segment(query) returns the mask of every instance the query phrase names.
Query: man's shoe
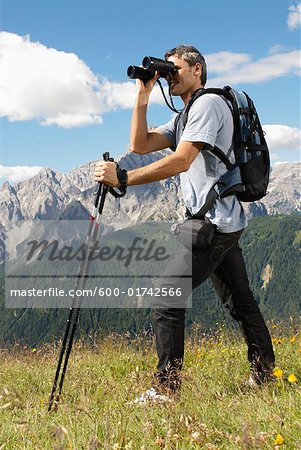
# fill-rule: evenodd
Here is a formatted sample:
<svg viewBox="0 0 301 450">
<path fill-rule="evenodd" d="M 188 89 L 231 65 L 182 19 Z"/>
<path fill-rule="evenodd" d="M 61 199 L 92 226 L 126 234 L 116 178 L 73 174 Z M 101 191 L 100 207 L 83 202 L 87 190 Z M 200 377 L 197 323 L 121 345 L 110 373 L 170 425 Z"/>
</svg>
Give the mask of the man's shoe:
<svg viewBox="0 0 301 450">
<path fill-rule="evenodd" d="M 131 404 L 141 405 L 150 404 L 161 404 L 172 403 L 173 399 L 169 396 L 164 394 L 159 393 L 154 387 L 152 387 L 139 397 L 136 398 Z"/>
<path fill-rule="evenodd" d="M 257 388 L 264 385 L 268 383 L 273 380 L 273 376 L 272 372 L 268 371 L 262 372 L 257 372 L 253 370 L 252 369 L 249 378 L 247 382 L 247 386 L 251 388 Z"/>
<path fill-rule="evenodd" d="M 246 381 L 246 386 L 253 389 L 253 388 L 257 388 L 260 387 L 262 383 L 259 382 L 258 379 L 256 379 L 252 374 L 248 377 L 250 378 Z"/>
</svg>

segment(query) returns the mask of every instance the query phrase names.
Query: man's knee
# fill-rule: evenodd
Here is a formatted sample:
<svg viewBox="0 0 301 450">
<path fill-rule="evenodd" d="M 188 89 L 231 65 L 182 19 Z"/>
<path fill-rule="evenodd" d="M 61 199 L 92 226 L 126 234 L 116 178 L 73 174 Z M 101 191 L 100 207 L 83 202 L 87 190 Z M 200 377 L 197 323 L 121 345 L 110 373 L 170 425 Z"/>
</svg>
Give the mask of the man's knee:
<svg viewBox="0 0 301 450">
<path fill-rule="evenodd" d="M 155 323 L 158 323 L 166 321 L 170 321 L 174 324 L 184 324 L 185 318 L 185 309 L 183 308 L 154 308 L 153 310 L 152 308 L 152 313 L 153 319 Z"/>
</svg>

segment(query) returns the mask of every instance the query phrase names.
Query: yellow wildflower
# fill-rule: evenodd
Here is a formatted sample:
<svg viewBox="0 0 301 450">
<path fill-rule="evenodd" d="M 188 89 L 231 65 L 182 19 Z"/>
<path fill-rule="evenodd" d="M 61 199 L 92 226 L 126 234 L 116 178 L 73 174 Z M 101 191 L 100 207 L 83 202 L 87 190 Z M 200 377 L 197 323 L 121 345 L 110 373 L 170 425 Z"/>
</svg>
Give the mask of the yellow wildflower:
<svg viewBox="0 0 301 450">
<path fill-rule="evenodd" d="M 32 348 L 32 353 L 34 353 L 38 350 L 36 348 Z"/>
<path fill-rule="evenodd" d="M 278 433 L 274 442 L 274 446 L 278 445 L 282 445 L 284 442 L 284 437 L 279 433 Z"/>
<path fill-rule="evenodd" d="M 292 372 L 287 378 L 290 383 L 295 383 L 297 382 L 297 378 L 296 377 Z"/>
<path fill-rule="evenodd" d="M 296 337 L 295 336 L 291 338 L 290 341 L 292 343 L 294 343 L 296 341 Z"/>
<path fill-rule="evenodd" d="M 275 344 L 281 344 L 282 343 L 282 339 L 278 338 L 272 338 L 272 342 Z"/>
<path fill-rule="evenodd" d="M 273 373 L 274 376 L 279 379 L 283 377 L 283 370 L 279 368 L 275 368 L 274 372 Z"/>
</svg>

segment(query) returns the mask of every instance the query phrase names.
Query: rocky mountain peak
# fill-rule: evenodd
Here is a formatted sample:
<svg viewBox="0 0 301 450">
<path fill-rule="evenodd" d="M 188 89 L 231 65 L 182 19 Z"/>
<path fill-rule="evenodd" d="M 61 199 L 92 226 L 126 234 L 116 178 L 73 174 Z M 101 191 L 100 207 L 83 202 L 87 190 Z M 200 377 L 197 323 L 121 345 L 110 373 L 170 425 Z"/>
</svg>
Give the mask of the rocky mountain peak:
<svg viewBox="0 0 301 450">
<path fill-rule="evenodd" d="M 18 183 L 15 187 L 7 182 L 0 188 L 0 210 L 3 228 L 7 230 L 19 219 L 56 219 L 61 217 L 71 220 L 80 217 L 87 217 L 92 206 L 95 187 L 93 174 L 96 161 L 91 161 L 72 170 L 66 175 L 49 168 L 44 168 L 36 175 L 29 179 Z M 115 200 L 112 196 L 108 196 L 104 216 L 107 223 L 123 223 L 127 225 L 141 221 L 154 220 L 165 220 L 176 221 L 183 217 L 185 210 L 181 193 L 179 176 L 171 179 L 139 186 L 130 187 L 125 198 Z M 269 194 L 259 202 L 244 205 L 249 217 L 271 214 L 287 214 L 301 210 L 301 199 L 300 181 L 301 163 L 288 163 L 275 166 L 272 170 L 270 180 Z M 167 150 L 146 155 L 139 155 L 132 153 L 128 153 L 115 159 L 122 167 L 128 170 L 150 164 L 171 152 Z"/>
</svg>

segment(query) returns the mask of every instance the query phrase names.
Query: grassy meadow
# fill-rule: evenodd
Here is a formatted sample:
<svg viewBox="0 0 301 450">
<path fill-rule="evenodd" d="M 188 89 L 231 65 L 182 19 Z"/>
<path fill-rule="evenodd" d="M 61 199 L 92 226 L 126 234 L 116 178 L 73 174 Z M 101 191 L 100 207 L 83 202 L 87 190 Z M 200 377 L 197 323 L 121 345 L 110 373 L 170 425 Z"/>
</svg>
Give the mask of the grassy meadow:
<svg viewBox="0 0 301 450">
<path fill-rule="evenodd" d="M 301 335 L 296 326 L 284 329 L 280 325 L 270 323 L 277 360 L 274 379 L 269 385 L 259 388 L 248 388 L 245 383 L 248 378 L 248 366 L 246 358 L 246 347 L 241 337 L 231 333 L 222 325 L 217 333 L 210 337 L 202 335 L 197 327 L 186 342 L 185 366 L 181 397 L 169 405 L 132 405 L 132 401 L 150 386 L 156 363 L 154 340 L 139 336 L 131 340 L 126 336 L 111 335 L 99 341 L 95 339 L 76 343 L 72 352 L 58 411 L 47 413 L 47 406 L 59 352 L 59 345 L 49 345 L 33 348 L 16 345 L 12 348 L 1 348 L 0 356 L 0 450 L 39 449 L 117 450 L 182 449 L 225 449 L 278 449 L 294 450 L 301 449 Z"/>
</svg>

